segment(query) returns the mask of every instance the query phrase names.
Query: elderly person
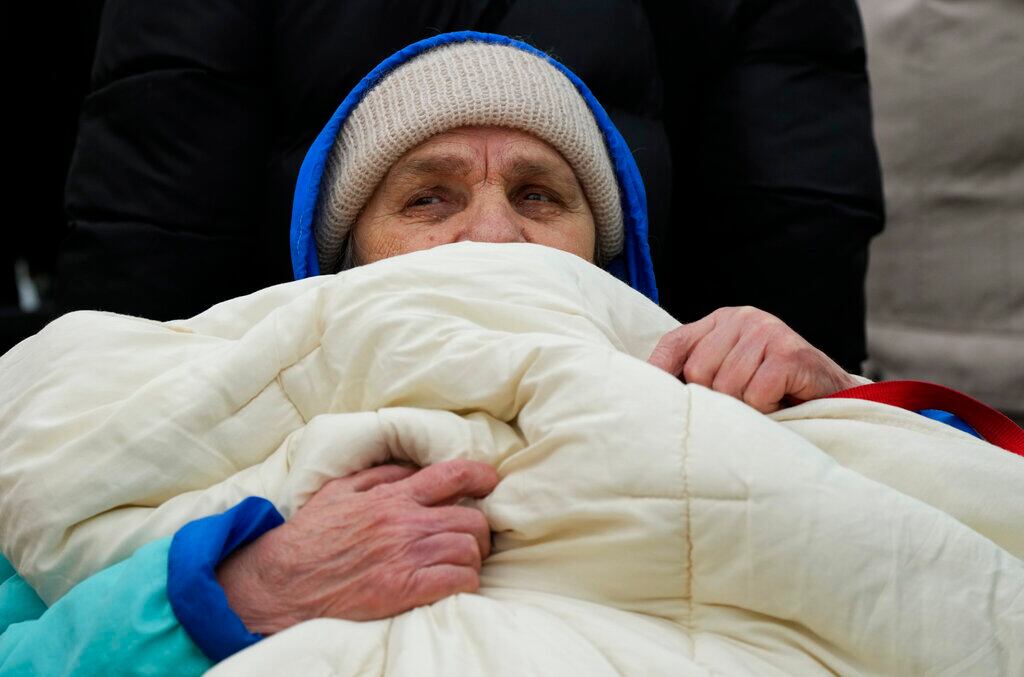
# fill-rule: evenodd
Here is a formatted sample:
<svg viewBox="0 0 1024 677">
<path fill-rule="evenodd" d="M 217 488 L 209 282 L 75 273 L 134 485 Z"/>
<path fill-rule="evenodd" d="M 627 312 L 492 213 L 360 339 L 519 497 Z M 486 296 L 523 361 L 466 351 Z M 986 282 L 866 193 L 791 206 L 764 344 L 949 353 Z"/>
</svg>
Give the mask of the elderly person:
<svg viewBox="0 0 1024 677">
<path fill-rule="evenodd" d="M 296 278 L 335 271 L 458 241 L 535 243 L 564 250 L 604 268 L 655 301 L 657 294 L 647 245 L 645 198 L 638 170 L 624 141 L 584 84 L 551 57 L 523 43 L 492 34 L 458 33 L 437 36 L 402 49 L 371 72 L 346 98 L 311 148 L 301 171 L 293 210 L 292 249 Z M 15 575 L 0 590 L 0 630 L 20 620 L 0 637 L 0 665 L 41 671 L 75 654 L 84 662 L 112 660 L 103 647 L 117 645 L 135 661 L 185 672 L 200 669 L 274 633 L 311 618 L 325 617 L 364 620 L 387 617 L 479 586 L 478 573 L 490 550 L 489 526 L 480 511 L 457 504 L 463 499 L 487 495 L 499 481 L 493 467 L 470 461 L 456 461 L 420 469 L 386 464 L 329 482 L 286 522 L 264 499 L 248 499 L 228 512 L 188 524 L 173 537 L 142 548 L 132 558 L 83 582 L 48 610 Z M 776 318 L 751 308 L 728 308 L 672 332 L 663 338 L 648 361 L 678 377 L 734 396 L 765 413 L 779 409 L 788 397 L 811 400 L 859 383 Z"/>
<path fill-rule="evenodd" d="M 607 269 L 656 300 L 656 290 L 646 242 L 646 222 L 640 178 L 625 143 L 587 88 L 562 65 L 527 45 L 497 36 L 457 32 L 417 43 L 385 61 L 347 97 L 310 150 L 300 174 L 293 213 L 293 260 L 297 278 L 315 272 L 331 272 L 458 241 L 529 242 L 561 249 Z M 385 465 L 330 484 L 291 520 L 240 550 L 219 568 L 218 575 L 231 605 L 251 631 L 267 633 L 322 614 L 351 619 L 381 618 L 460 592 L 476 590 L 481 562 L 489 552 L 488 526 L 478 511 L 437 505 L 488 493 L 498 481 L 492 467 L 465 461 L 420 470 Z M 787 395 L 810 400 L 859 383 L 772 316 L 752 308 L 723 310 L 665 336 L 649 361 L 685 379 L 734 395 L 766 413 L 778 409 Z M 382 510 L 393 517 L 385 524 L 376 517 Z M 298 570 L 316 570 L 313 576 L 290 575 Z M 375 544 L 372 552 L 358 547 L 369 540 Z"/>
</svg>

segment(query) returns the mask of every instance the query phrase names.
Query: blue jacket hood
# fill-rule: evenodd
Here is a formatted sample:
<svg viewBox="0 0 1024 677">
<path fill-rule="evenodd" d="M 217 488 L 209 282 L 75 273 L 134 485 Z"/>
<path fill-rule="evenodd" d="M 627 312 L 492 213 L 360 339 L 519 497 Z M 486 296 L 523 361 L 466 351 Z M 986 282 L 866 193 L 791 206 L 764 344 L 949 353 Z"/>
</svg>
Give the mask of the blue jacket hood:
<svg viewBox="0 0 1024 677">
<path fill-rule="evenodd" d="M 625 141 L 601 105 L 583 82 L 565 66 L 543 52 L 525 43 L 500 35 L 467 31 L 440 34 L 414 43 L 389 56 L 364 77 L 342 102 L 315 140 L 307 153 L 300 169 L 293 202 L 290 236 L 293 269 L 296 280 L 316 275 L 320 273 L 312 227 L 317 200 L 328 155 L 345 120 L 370 89 L 391 71 L 425 51 L 446 44 L 468 41 L 487 42 L 514 47 L 541 57 L 565 74 L 578 90 L 589 107 L 604 138 L 619 186 L 625 228 L 623 251 L 608 263 L 606 270 L 657 303 L 658 296 L 648 242 L 648 222 L 645 190 L 637 165 Z"/>
</svg>

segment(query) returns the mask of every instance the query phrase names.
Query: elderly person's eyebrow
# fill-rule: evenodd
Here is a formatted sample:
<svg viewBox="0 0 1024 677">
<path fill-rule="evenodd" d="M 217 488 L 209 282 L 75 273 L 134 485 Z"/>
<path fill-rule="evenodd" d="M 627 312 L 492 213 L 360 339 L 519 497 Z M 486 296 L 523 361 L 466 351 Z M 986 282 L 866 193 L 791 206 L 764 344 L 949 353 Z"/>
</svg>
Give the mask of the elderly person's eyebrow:
<svg viewBox="0 0 1024 677">
<path fill-rule="evenodd" d="M 403 162 L 392 171 L 387 178 L 387 183 L 398 186 L 418 181 L 426 177 L 437 176 L 447 176 L 464 177 L 472 171 L 472 163 L 461 155 L 447 154 L 445 155 L 435 155 L 418 158 L 411 158 Z"/>
<path fill-rule="evenodd" d="M 473 171 L 473 163 L 462 154 L 447 153 L 410 158 L 395 166 L 385 179 L 385 192 L 402 191 L 415 186 L 427 179 L 438 177 L 465 177 Z M 567 200 L 582 198 L 582 189 L 574 173 L 568 168 L 560 167 L 547 158 L 517 156 L 509 159 L 503 173 L 513 182 L 521 182 L 535 180 L 547 183 Z"/>
<path fill-rule="evenodd" d="M 580 197 L 582 190 L 574 173 L 569 169 L 560 167 L 544 159 L 527 158 L 521 157 L 511 161 L 506 172 L 507 176 L 514 181 L 539 180 L 549 184 L 566 198 Z"/>
</svg>

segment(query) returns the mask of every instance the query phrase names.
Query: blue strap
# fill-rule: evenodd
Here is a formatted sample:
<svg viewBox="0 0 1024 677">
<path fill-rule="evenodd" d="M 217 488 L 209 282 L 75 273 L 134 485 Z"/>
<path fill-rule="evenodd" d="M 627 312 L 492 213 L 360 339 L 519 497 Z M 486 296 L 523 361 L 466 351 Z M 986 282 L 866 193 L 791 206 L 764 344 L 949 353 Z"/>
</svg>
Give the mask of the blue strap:
<svg viewBox="0 0 1024 677">
<path fill-rule="evenodd" d="M 960 430 L 980 439 L 985 439 L 978 432 L 959 417 L 947 411 L 936 409 L 924 409 L 916 412 L 928 418 L 944 423 Z"/>
<path fill-rule="evenodd" d="M 213 661 L 222 660 L 262 639 L 261 635 L 250 632 L 229 605 L 226 595 L 215 576 L 215 567 L 234 550 L 284 522 L 283 518 L 269 500 L 258 497 L 249 497 L 224 513 L 193 521 L 181 528 L 173 538 L 168 555 L 167 596 L 176 617 L 198 647 Z"/>
</svg>

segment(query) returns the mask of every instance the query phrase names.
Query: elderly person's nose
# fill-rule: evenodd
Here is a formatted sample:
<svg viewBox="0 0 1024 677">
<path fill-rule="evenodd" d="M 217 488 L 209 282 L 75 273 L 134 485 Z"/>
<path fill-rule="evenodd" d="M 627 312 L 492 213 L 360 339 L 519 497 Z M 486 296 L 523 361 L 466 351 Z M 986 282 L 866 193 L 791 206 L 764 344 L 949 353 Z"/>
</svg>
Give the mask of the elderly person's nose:
<svg viewBox="0 0 1024 677">
<path fill-rule="evenodd" d="M 525 242 L 519 222 L 519 216 L 509 202 L 504 196 L 493 193 L 475 201 L 471 208 L 464 212 L 464 226 L 457 241 L 468 241 L 497 243 L 516 242 Z"/>
</svg>

